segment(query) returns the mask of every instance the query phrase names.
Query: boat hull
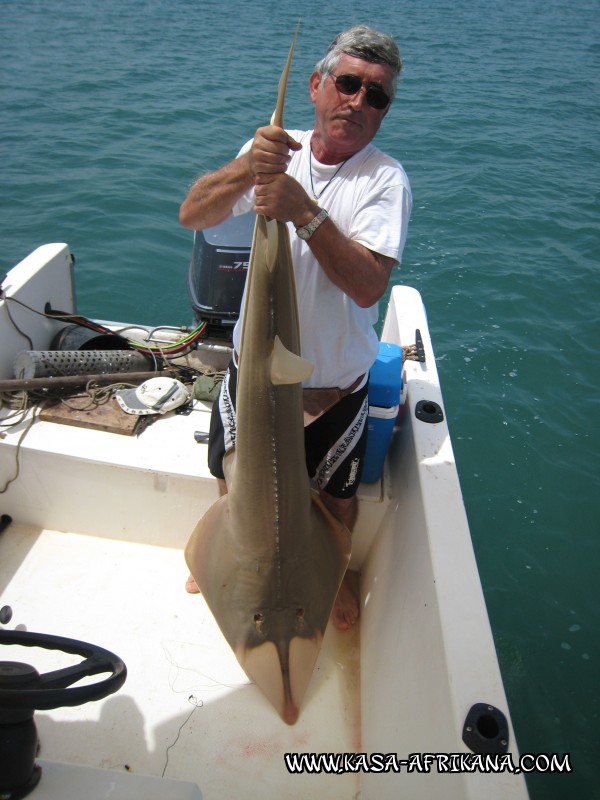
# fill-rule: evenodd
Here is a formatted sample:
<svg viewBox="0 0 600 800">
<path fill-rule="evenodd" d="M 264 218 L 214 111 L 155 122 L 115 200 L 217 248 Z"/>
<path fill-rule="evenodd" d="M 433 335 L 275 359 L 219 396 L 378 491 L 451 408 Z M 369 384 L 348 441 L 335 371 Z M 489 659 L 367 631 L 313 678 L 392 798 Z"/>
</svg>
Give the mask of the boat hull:
<svg viewBox="0 0 600 800">
<path fill-rule="evenodd" d="M 201 597 L 186 594 L 183 550 L 191 527 L 218 495 L 206 467 L 206 445 L 193 436 L 208 431 L 210 403 L 198 400 L 189 416 L 166 415 L 135 438 L 98 431 L 24 418 L 0 437 L 0 480 L 13 476 L 18 455 L 19 475 L 2 496 L 1 511 L 15 520 L 0 536 L 0 584 L 3 602 L 14 609 L 10 625 L 92 641 L 124 658 L 129 678 L 121 692 L 96 704 L 36 714 L 44 759 L 100 769 L 196 783 L 203 798 L 240 797 L 251 785 L 261 797 L 382 798 L 526 798 L 522 775 L 470 773 L 447 774 L 432 765 L 428 773 L 400 769 L 374 773 L 346 758 L 337 774 L 290 774 L 286 754 L 395 754 L 399 763 L 417 753 L 469 753 L 462 739 L 465 718 L 473 704 L 486 703 L 506 714 L 509 752 L 516 765 L 518 755 L 471 542 L 447 422 L 424 418 L 416 412 L 425 405 L 444 407 L 423 303 L 415 289 L 393 288 L 381 339 L 401 345 L 412 344 L 419 328 L 426 360 L 404 362 L 406 395 L 380 481 L 359 488 L 360 511 L 353 539 L 351 568 L 360 573 L 361 621 L 356 630 L 343 633 L 329 625 L 297 726 L 285 726 L 240 668 Z M 4 291 L 42 310 L 46 302 L 66 310 L 74 303 L 68 247 L 56 244 L 37 251 L 8 274 Z M 5 378 L 24 341 L 13 329 L 3 298 L 0 302 L 0 365 Z M 57 326 L 14 305 L 13 316 L 32 333 L 34 348 L 46 348 Z M 44 670 L 58 667 L 55 653 L 14 653 Z"/>
</svg>

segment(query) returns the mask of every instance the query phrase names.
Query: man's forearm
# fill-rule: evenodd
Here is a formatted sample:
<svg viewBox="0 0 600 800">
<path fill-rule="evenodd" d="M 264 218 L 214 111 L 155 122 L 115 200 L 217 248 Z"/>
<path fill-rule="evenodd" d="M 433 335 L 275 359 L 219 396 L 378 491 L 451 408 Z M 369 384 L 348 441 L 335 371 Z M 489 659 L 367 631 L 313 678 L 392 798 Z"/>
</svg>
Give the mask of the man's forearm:
<svg viewBox="0 0 600 800">
<path fill-rule="evenodd" d="M 221 223 L 230 215 L 234 204 L 253 184 L 254 178 L 249 165 L 248 154 L 244 154 L 230 162 L 218 170 L 199 177 L 191 187 L 187 197 L 180 207 L 179 221 L 184 227 L 196 230 L 201 230 Z"/>
<path fill-rule="evenodd" d="M 346 237 L 337 227 L 330 217 L 318 228 L 308 242 L 310 248 L 329 279 L 361 307 L 365 308 L 374 305 L 383 296 L 389 281 L 391 270 L 396 263 L 394 259 L 371 251 L 363 245 Z"/>
<path fill-rule="evenodd" d="M 340 231 L 333 220 L 329 218 L 320 225 L 308 241 L 308 245 L 328 278 L 360 307 L 368 308 L 378 302 L 385 292 L 390 276 L 391 270 L 396 263 L 395 259 L 380 254 L 349 238 Z M 293 223 L 296 228 L 308 225 L 321 209 L 295 179 L 285 175 L 258 175 L 256 179 L 255 210 L 269 217 Z"/>
</svg>

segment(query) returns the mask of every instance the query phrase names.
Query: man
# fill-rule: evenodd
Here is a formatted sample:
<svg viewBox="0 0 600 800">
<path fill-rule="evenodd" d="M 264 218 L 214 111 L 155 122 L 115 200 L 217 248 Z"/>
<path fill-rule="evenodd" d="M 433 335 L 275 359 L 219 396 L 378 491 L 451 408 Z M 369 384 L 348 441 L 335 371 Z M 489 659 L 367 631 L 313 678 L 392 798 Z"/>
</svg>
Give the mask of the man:
<svg viewBox="0 0 600 800">
<path fill-rule="evenodd" d="M 337 36 L 309 79 L 309 93 L 316 112 L 313 131 L 286 131 L 273 125 L 259 128 L 234 161 L 196 180 L 180 209 L 180 221 L 187 228 L 202 229 L 219 224 L 230 215 L 251 211 L 288 223 L 298 296 L 302 355 L 316 366 L 304 385 L 306 401 L 315 420 L 305 428 L 307 467 L 325 505 L 352 530 L 357 514 L 356 490 L 359 484 L 366 441 L 368 371 L 377 357 L 378 343 L 374 328 L 378 318 L 378 302 L 386 290 L 392 268 L 399 262 L 405 242 L 412 201 L 408 179 L 400 164 L 371 145 L 394 97 L 402 59 L 392 38 L 365 26 L 356 26 Z M 230 430 L 235 393 L 236 368 L 232 365 L 225 380 L 220 401 L 213 414 L 208 462 L 222 493 L 227 492 L 221 465 Z M 336 601 L 332 620 L 341 629 L 352 627 L 358 616 L 358 602 L 345 579 Z M 234 349 L 239 350 L 240 322 L 234 332 Z M 185 587 L 190 591 L 197 591 L 192 578 Z"/>
</svg>

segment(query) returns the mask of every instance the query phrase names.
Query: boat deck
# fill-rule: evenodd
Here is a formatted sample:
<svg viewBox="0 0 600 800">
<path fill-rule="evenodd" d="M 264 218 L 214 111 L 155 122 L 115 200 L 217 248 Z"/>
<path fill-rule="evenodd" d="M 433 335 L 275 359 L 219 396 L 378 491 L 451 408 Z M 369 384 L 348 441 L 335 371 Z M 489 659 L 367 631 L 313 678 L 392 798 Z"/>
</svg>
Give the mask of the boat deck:
<svg viewBox="0 0 600 800">
<path fill-rule="evenodd" d="M 400 760 L 414 753 L 464 753 L 462 732 L 469 709 L 482 703 L 508 711 L 469 532 L 446 420 L 424 418 L 422 411 L 444 407 L 424 309 L 419 293 L 407 287 L 393 288 L 381 340 L 410 345 L 421 332 L 426 360 L 405 362 L 406 399 L 390 447 L 383 480 L 359 488 L 360 512 L 354 532 L 351 568 L 360 571 L 361 617 L 356 631 L 341 633 L 330 626 L 296 724 L 288 728 L 241 670 L 200 596 L 184 592 L 187 571 L 182 552 L 193 527 L 218 494 L 206 468 L 206 445 L 193 436 L 208 432 L 209 405 L 198 401 L 188 417 L 171 412 L 134 437 L 27 418 L 0 431 L 0 473 L 2 485 L 18 471 L 18 477 L 0 497 L 0 511 L 15 520 L 0 536 L 0 604 L 14 609 L 10 626 L 83 640 L 115 652 L 128 665 L 128 679 L 119 692 L 101 702 L 37 714 L 41 754 L 51 780 L 32 794 L 45 800 L 116 796 L 114 784 L 129 783 L 127 798 L 220 799 L 245 797 L 392 800 L 399 797 L 453 800 L 525 798 L 523 775 L 400 771 L 289 775 L 283 754 L 395 753 Z M 69 249 L 59 244 L 40 248 L 8 274 L 5 295 L 33 308 L 73 308 Z M 15 356 L 23 347 L 22 330 L 27 330 L 35 347 L 47 348 L 58 323 L 16 304 L 8 316 L 5 299 L 0 299 L 0 375 L 10 377 Z M 27 661 L 43 672 L 71 664 L 71 657 L 12 646 L 2 658 Z M 65 788 L 92 766 L 97 791 Z M 478 724 L 484 747 L 496 746 L 501 734 Z M 509 718 L 509 747 L 516 759 L 517 751 Z M 59 762 L 81 766 L 58 775 Z M 138 790 L 146 774 L 152 786 Z M 48 795 L 52 779 L 59 789 Z"/>
<path fill-rule="evenodd" d="M 317 789 L 314 776 L 296 776 L 291 782 L 284 761 L 285 752 L 360 752 L 360 723 L 359 629 L 342 634 L 330 626 L 297 725 L 285 726 L 256 687 L 249 682 L 220 633 L 202 597 L 184 592 L 186 569 L 180 549 L 72 533 L 64 533 L 12 523 L 0 537 L 0 585 L 2 601 L 13 609 L 11 627 L 61 635 L 94 643 L 118 654 L 128 666 L 128 679 L 120 692 L 99 702 L 35 714 L 43 759 L 147 775 L 172 777 L 197 783 L 204 799 L 239 797 L 240 786 L 252 781 L 252 796 L 279 796 L 277 786 L 289 798 L 303 798 Z M 76 658 L 53 652 L 12 646 L 5 657 L 32 663 L 41 672 L 75 663 Z M 357 790 L 356 775 L 318 776 L 319 798 L 354 797 Z"/>
<path fill-rule="evenodd" d="M 39 527 L 183 549 L 198 520 L 218 497 L 217 485 L 207 469 L 207 441 L 211 407 L 208 402 L 194 401 L 192 410 L 184 416 L 173 412 L 156 418 L 138 435 L 120 435 L 91 428 L 43 421 L 38 418 L 30 425 L 32 410 L 12 427 L 4 427 L 0 452 L 0 477 L 4 482 L 19 469 L 19 478 L 10 485 L 0 512 L 11 514 L 15 520 Z M 351 568 L 359 568 L 385 512 L 388 500 L 381 481 L 360 486 L 361 514 L 354 538 Z M 0 421 L 6 422 L 7 409 L 1 409 Z"/>
</svg>

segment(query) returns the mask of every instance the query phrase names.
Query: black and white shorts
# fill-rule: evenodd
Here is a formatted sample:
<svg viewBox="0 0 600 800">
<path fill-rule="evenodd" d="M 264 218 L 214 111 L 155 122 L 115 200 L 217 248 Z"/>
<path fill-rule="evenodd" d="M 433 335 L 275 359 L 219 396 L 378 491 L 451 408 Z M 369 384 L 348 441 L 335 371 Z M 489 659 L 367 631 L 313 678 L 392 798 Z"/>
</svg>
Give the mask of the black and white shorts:
<svg viewBox="0 0 600 800">
<path fill-rule="evenodd" d="M 308 472 L 314 487 L 321 489 L 338 498 L 351 498 L 355 493 L 361 480 L 367 437 L 368 398 L 368 382 L 359 389 L 344 397 L 330 409 L 305 428 L 306 461 Z M 208 452 L 208 463 L 211 474 L 217 478 L 224 479 L 222 463 L 225 453 L 235 446 L 236 428 L 235 404 L 236 400 L 237 370 L 232 361 L 224 379 L 218 400 L 214 403 L 211 418 Z"/>
</svg>

